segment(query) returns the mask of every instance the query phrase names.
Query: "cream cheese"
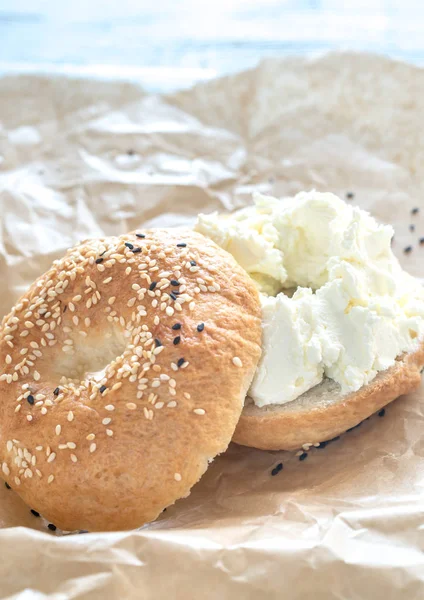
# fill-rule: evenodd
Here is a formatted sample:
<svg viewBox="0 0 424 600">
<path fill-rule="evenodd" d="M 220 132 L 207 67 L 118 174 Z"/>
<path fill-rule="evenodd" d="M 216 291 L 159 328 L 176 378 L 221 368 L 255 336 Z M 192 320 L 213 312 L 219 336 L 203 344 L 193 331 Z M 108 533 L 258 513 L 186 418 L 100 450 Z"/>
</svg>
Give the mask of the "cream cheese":
<svg viewBox="0 0 424 600">
<path fill-rule="evenodd" d="M 263 334 L 263 353 L 249 394 L 258 406 L 290 402 L 322 380 L 325 375 L 339 383 L 343 392 L 355 391 L 372 380 L 378 372 L 392 366 L 397 356 L 416 347 L 424 335 L 424 289 L 418 281 L 402 270 L 391 250 L 392 227 L 379 224 L 367 213 L 342 201 L 333 194 L 311 192 L 280 200 L 258 194 L 254 196 L 254 205 L 228 215 L 200 215 L 195 228 L 230 252 L 254 280 L 261 294 Z"/>
</svg>

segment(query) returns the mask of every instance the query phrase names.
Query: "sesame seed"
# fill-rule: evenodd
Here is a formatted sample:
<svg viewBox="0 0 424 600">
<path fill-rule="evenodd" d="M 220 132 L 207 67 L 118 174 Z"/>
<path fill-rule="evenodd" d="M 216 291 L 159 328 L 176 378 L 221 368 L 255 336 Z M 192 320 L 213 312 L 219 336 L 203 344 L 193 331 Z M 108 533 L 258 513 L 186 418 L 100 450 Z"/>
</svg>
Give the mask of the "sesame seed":
<svg viewBox="0 0 424 600">
<path fill-rule="evenodd" d="M 300 461 L 304 461 L 308 456 L 309 455 L 305 452 L 304 451 L 301 455 L 300 453 L 299 459 Z"/>
<path fill-rule="evenodd" d="M 74 415 L 72 411 L 69 411 L 67 416 L 67 420 L 70 422 L 72 422 L 74 419 Z"/>
<path fill-rule="evenodd" d="M 49 523 L 48 526 L 48 528 L 52 531 L 56 531 L 57 528 L 56 527 L 54 524 Z M 53 479 L 51 480 L 52 482 L 53 480 Z M 50 481 L 47 482 L 50 483 Z M 52 475 L 51 477 L 53 477 Z M 48 478 L 50 479 L 50 477 Z"/>
<path fill-rule="evenodd" d="M 70 449 L 76 449 L 76 444 L 73 442 L 67 442 L 67 447 Z"/>
<path fill-rule="evenodd" d="M 103 393 L 108 388 L 105 385 L 102 385 L 99 389 L 99 391 L 102 395 Z"/>
<path fill-rule="evenodd" d="M 12 362 L 12 357 L 8 354 L 7 353 L 5 360 L 6 364 L 11 364 Z"/>
<path fill-rule="evenodd" d="M 113 435 L 113 430 L 109 429 L 106 429 L 106 434 L 110 437 L 114 436 Z"/>
<path fill-rule="evenodd" d="M 178 345 L 180 343 L 181 339 L 181 338 L 182 337 L 178 336 L 173 339 L 173 343 L 174 345 Z"/>
<path fill-rule="evenodd" d="M 33 420 L 33 419 L 32 415 L 27 415 L 27 419 L 29 422 Z"/>
<path fill-rule="evenodd" d="M 177 362 L 177 367 L 181 367 L 184 364 L 185 360 L 184 358 L 180 358 Z"/>
<path fill-rule="evenodd" d="M 198 415 L 205 415 L 206 413 L 207 412 L 203 409 L 201 408 L 197 408 L 193 410 L 194 413 Z"/>
<path fill-rule="evenodd" d="M 165 310 L 166 314 L 169 316 L 173 316 L 174 312 L 174 310 L 171 306 L 167 306 Z"/>
<path fill-rule="evenodd" d="M 105 410 L 110 411 L 114 411 L 115 409 L 114 405 L 108 404 L 110 405 L 106 405 L 105 408 L 104 406 Z"/>
<path fill-rule="evenodd" d="M 149 287 L 149 290 L 152 291 L 156 288 L 157 284 L 157 282 L 156 281 L 152 281 Z"/>
<path fill-rule="evenodd" d="M 7 464 L 8 463 L 3 462 L 2 465 L 2 470 L 5 475 L 8 476 L 10 475 L 10 470 Z"/>
<path fill-rule="evenodd" d="M 87 435 L 86 438 L 89 442 L 90 441 L 95 439 L 95 434 L 91 433 Z"/>
<path fill-rule="evenodd" d="M 54 475 L 50 474 L 47 480 L 48 485 L 54 481 Z M 53 526 L 55 529 L 55 527 L 53 524 L 52 527 L 49 523 L 49 527 L 51 530 Z"/>
<path fill-rule="evenodd" d="M 90 446 L 89 449 L 90 453 L 91 453 L 95 452 L 96 448 L 97 448 L 96 443 L 93 442 Z"/>
<path fill-rule="evenodd" d="M 105 425 L 109 425 L 111 423 L 112 419 L 110 418 L 105 418 L 102 420 L 102 424 Z"/>
<path fill-rule="evenodd" d="M 185 243 L 179 243 L 175 246 L 180 247 L 185 247 L 188 245 Z"/>
<path fill-rule="evenodd" d="M 204 323 L 201 323 L 197 325 L 197 330 L 198 332 L 202 332 L 203 331 L 205 326 Z"/>
<path fill-rule="evenodd" d="M 137 247 L 132 250 L 133 254 L 140 253 L 142 251 L 141 247 Z"/>
<path fill-rule="evenodd" d="M 137 407 L 135 403 L 130 402 L 126 404 L 126 407 L 130 410 L 136 410 Z"/>
<path fill-rule="evenodd" d="M 146 237 L 145 234 L 138 233 L 134 234 L 136 235 L 136 237 L 143 239 Z"/>
<path fill-rule="evenodd" d="M 174 473 L 174 477 L 175 481 L 179 482 L 180 481 L 182 480 L 182 477 L 180 473 Z"/>
<path fill-rule="evenodd" d="M 381 409 L 378 413 L 379 418 L 380 417 L 384 417 L 385 415 L 385 408 Z"/>
<path fill-rule="evenodd" d="M 418 214 L 419 210 L 419 209 L 420 208 L 416 207 L 411 210 L 411 214 L 414 215 Z"/>
<path fill-rule="evenodd" d="M 279 463 L 272 469 L 271 474 L 272 476 L 276 476 L 283 468 L 283 463 Z"/>
<path fill-rule="evenodd" d="M 419 241 L 420 245 L 424 245 L 424 237 L 423 237 L 419 239 Z"/>
<path fill-rule="evenodd" d="M 53 392 L 53 393 L 55 396 L 59 395 L 60 390 L 58 386 Z"/>
<path fill-rule="evenodd" d="M 131 250 L 134 248 L 133 244 L 132 244 L 129 242 L 125 242 L 125 246 Z"/>
<path fill-rule="evenodd" d="M 61 426 L 59 423 L 57 426 L 56 424 L 55 432 L 57 436 L 59 436 L 61 432 Z"/>
<path fill-rule="evenodd" d="M 14 479 L 16 485 L 19 486 L 21 482 L 19 478 L 20 477 L 15 476 Z"/>
<path fill-rule="evenodd" d="M 72 461 L 72 462 L 76 463 L 78 459 L 77 458 L 75 454 L 72 453 L 71 452 L 70 457 Z"/>
<path fill-rule="evenodd" d="M 243 365 L 243 364 L 239 357 L 235 356 L 232 360 L 233 364 L 238 367 L 242 367 Z"/>
<path fill-rule="evenodd" d="M 33 405 L 34 403 L 34 398 L 31 394 L 27 396 L 27 400 L 30 405 Z"/>
<path fill-rule="evenodd" d="M 167 403 L 167 407 L 169 408 L 173 408 L 177 406 L 177 402 L 175 401 L 171 401 Z"/>
<path fill-rule="evenodd" d="M 403 250 L 405 254 L 408 254 L 412 252 L 413 248 L 410 244 L 409 246 L 405 247 L 404 250 Z"/>
<path fill-rule="evenodd" d="M 47 462 L 50 463 L 54 461 L 56 457 L 56 453 L 54 452 L 52 452 L 47 459 Z"/>
<path fill-rule="evenodd" d="M 104 259 L 100 257 L 101 258 L 97 258 L 95 261 L 96 264 L 98 264 L 102 263 Z"/>
</svg>

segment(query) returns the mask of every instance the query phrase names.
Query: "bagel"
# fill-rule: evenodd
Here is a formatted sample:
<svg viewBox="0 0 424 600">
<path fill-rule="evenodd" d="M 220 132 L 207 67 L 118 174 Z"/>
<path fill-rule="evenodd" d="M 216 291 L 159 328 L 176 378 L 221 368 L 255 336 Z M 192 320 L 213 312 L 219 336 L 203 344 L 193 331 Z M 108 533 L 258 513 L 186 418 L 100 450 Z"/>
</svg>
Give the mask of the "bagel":
<svg viewBox="0 0 424 600">
<path fill-rule="evenodd" d="M 258 294 L 249 277 L 229 254 L 201 234 L 182 229 L 156 229 L 84 242 L 70 250 L 30 287 L 3 320 L 0 338 L 0 462 L 2 477 L 30 507 L 65 531 L 132 529 L 156 518 L 165 508 L 186 495 L 206 470 L 209 462 L 227 448 L 242 410 L 244 401 L 261 353 L 261 320 Z"/>
<path fill-rule="evenodd" d="M 342 394 L 339 384 L 327 377 L 318 385 L 303 394 L 292 402 L 282 405 L 271 405 L 260 408 L 256 406 L 251 398 L 247 398 L 245 406 L 233 437 L 234 443 L 269 450 L 296 450 L 303 446 L 311 446 L 320 442 L 328 441 L 352 428 L 400 396 L 411 392 L 420 386 L 421 378 L 420 373 L 424 367 L 424 343 L 417 350 L 399 357 L 393 366 L 377 375 L 372 382 L 354 393 Z"/>
</svg>

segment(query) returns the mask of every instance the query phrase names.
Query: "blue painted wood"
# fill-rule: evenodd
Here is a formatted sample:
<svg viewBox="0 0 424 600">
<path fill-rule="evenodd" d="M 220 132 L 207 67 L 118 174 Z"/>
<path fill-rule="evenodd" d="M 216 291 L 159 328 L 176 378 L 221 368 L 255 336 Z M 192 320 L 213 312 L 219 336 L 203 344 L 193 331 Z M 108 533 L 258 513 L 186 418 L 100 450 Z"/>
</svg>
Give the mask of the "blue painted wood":
<svg viewBox="0 0 424 600">
<path fill-rule="evenodd" d="M 0 0 L 0 72 L 23 70 L 66 70 L 106 76 L 141 77 L 153 89 L 169 89 L 198 80 L 254 66 L 262 58 L 319 52 L 324 50 L 345 48 L 381 52 L 417 63 L 424 63 L 424 38 L 422 34 L 423 0 L 296 0 L 162 0 L 156 4 L 150 0 L 75 0 L 68 2 L 61 0 Z"/>
</svg>

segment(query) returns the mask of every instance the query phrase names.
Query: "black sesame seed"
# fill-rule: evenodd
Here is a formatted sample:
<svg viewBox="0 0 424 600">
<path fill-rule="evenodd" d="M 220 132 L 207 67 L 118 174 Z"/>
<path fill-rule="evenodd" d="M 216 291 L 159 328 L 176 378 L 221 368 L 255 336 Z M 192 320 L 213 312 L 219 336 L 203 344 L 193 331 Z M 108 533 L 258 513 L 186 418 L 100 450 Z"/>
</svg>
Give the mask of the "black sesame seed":
<svg viewBox="0 0 424 600">
<path fill-rule="evenodd" d="M 65 305 L 63 311 L 63 313 L 65 313 L 68 307 L 69 306 Z M 43 316 L 41 314 L 40 312 L 40 316 Z"/>
<path fill-rule="evenodd" d="M 412 246 L 408 246 L 404 248 L 404 253 L 407 254 L 411 253 L 413 249 Z"/>
<path fill-rule="evenodd" d="M 302 461 L 303 461 L 307 458 L 308 454 L 305 452 L 304 452 L 299 456 L 299 460 Z"/>
<path fill-rule="evenodd" d="M 31 509 L 30 512 L 36 517 L 40 517 L 40 513 L 39 513 L 33 509 Z"/>
<path fill-rule="evenodd" d="M 175 246 L 180 247 L 185 247 L 188 245 L 185 243 L 179 243 Z"/>
<path fill-rule="evenodd" d="M 84 534 L 89 533 L 88 530 L 82 530 L 78 531 L 78 534 Z"/>
<path fill-rule="evenodd" d="M 412 232 L 416 231 L 415 230 L 415 226 L 414 224 L 410 224 L 409 226 L 409 230 Z"/>
<path fill-rule="evenodd" d="M 201 323 L 197 325 L 197 330 L 198 332 L 202 332 L 203 331 L 205 326 L 204 323 Z"/>
<path fill-rule="evenodd" d="M 172 327 L 173 330 L 180 330 L 181 328 L 181 323 L 175 323 Z"/>
<path fill-rule="evenodd" d="M 51 531 L 56 531 L 57 527 L 54 524 L 50 523 L 49 522 L 48 527 Z"/>
<path fill-rule="evenodd" d="M 191 260 L 190 263 L 191 266 L 197 266 L 197 264 L 195 260 Z"/>
<path fill-rule="evenodd" d="M 352 192 L 347 192 L 346 194 L 346 198 L 349 199 L 353 199 L 354 197 L 354 193 Z"/>
<path fill-rule="evenodd" d="M 324 441 L 322 443 L 321 441 L 318 447 L 320 449 L 322 449 L 326 447 L 328 442 Z"/>
<path fill-rule="evenodd" d="M 11 488 L 11 487 L 6 481 L 5 484 L 6 489 L 10 490 Z"/>
<path fill-rule="evenodd" d="M 168 295 L 175 301 L 177 298 L 177 297 L 174 292 L 172 292 Z"/>
<path fill-rule="evenodd" d="M 144 239 L 146 237 L 145 234 L 137 233 L 135 234 L 137 238 Z"/>
<path fill-rule="evenodd" d="M 385 415 L 385 408 L 384 408 L 378 412 L 378 416 L 380 417 L 384 417 Z"/>
<path fill-rule="evenodd" d="M 157 283 L 158 282 L 154 281 L 150 284 L 149 289 L 151 291 L 153 291 L 155 288 L 157 284 Z"/>
<path fill-rule="evenodd" d="M 182 337 L 178 336 L 174 338 L 173 343 L 174 345 L 178 345 L 180 343 L 181 339 L 181 338 Z"/>
<path fill-rule="evenodd" d="M 107 249 L 103 251 L 99 256 L 102 257 L 107 251 Z"/>
<path fill-rule="evenodd" d="M 55 396 L 59 395 L 60 390 L 58 386 L 54 391 L 53 393 Z"/>
<path fill-rule="evenodd" d="M 283 463 L 279 463 L 272 469 L 271 474 L 272 476 L 276 476 L 283 468 Z"/>
<path fill-rule="evenodd" d="M 162 344 L 160 340 L 156 338 L 155 337 L 154 343 L 155 341 L 155 346 L 158 347 L 162 346 Z"/>
<path fill-rule="evenodd" d="M 418 214 L 419 210 L 419 208 L 418 207 L 414 207 L 411 211 L 411 214 L 414 215 Z"/>
<path fill-rule="evenodd" d="M 172 279 L 173 280 L 170 280 L 171 285 L 175 286 L 179 286 L 180 284 L 180 282 L 176 280 Z"/>
<path fill-rule="evenodd" d="M 184 358 L 180 358 L 177 362 L 177 366 L 180 367 L 184 364 L 185 360 Z"/>
<path fill-rule="evenodd" d="M 33 405 L 34 403 L 34 397 L 30 394 L 29 396 L 28 394 L 27 400 L 30 405 Z"/>
<path fill-rule="evenodd" d="M 131 250 L 134 248 L 133 244 L 132 244 L 129 242 L 125 242 L 125 246 Z"/>
<path fill-rule="evenodd" d="M 340 436 L 341 435 L 337 436 L 327 441 L 327 443 L 335 442 L 336 441 L 340 439 Z"/>
<path fill-rule="evenodd" d="M 108 388 L 104 385 L 102 385 L 99 390 L 101 394 Z"/>
<path fill-rule="evenodd" d="M 141 247 L 137 247 L 133 249 L 132 252 L 135 253 L 140 253 L 142 251 Z"/>
<path fill-rule="evenodd" d="M 422 238 L 420 238 L 419 241 L 420 245 L 424 245 L 424 237 Z"/>
<path fill-rule="evenodd" d="M 101 258 L 97 258 L 95 262 L 97 264 L 98 264 L 102 263 L 104 259 L 100 257 Z"/>
<path fill-rule="evenodd" d="M 133 156 L 135 153 L 136 152 L 132 149 L 129 149 L 127 152 L 127 153 L 129 156 Z"/>
</svg>

